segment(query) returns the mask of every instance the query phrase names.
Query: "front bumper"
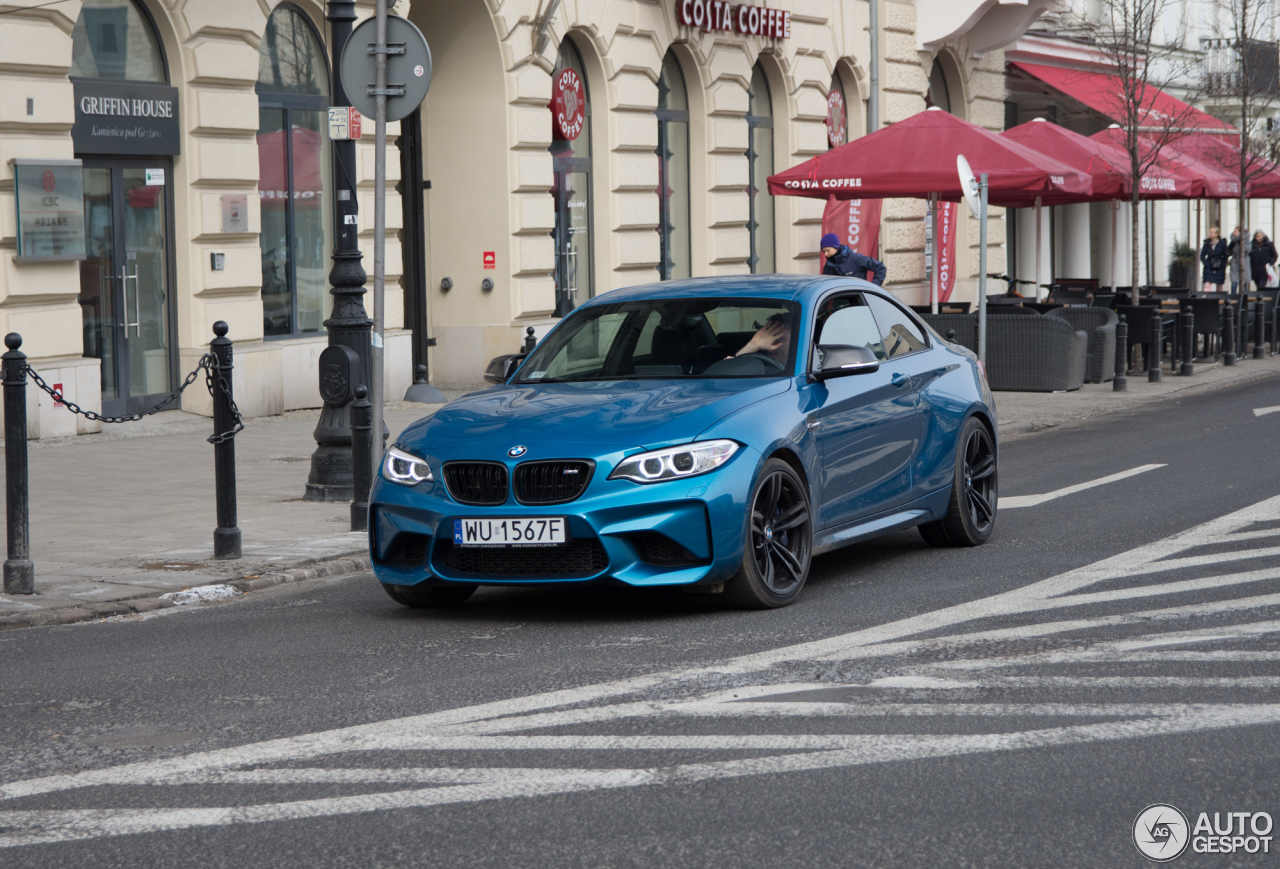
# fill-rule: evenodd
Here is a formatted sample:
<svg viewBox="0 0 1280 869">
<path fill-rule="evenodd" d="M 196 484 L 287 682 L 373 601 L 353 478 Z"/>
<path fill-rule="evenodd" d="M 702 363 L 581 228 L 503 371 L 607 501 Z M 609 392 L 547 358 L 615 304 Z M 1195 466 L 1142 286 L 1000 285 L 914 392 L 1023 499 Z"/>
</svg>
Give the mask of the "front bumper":
<svg viewBox="0 0 1280 869">
<path fill-rule="evenodd" d="M 641 449 L 619 449 L 601 456 L 598 446 L 563 444 L 536 447 L 538 460 L 592 458 L 597 465 L 584 493 L 571 503 L 541 506 L 520 505 L 511 493 L 500 506 L 469 506 L 454 500 L 443 481 L 442 464 L 447 461 L 502 462 L 510 475 L 520 460 L 507 458 L 504 445 L 459 447 L 426 456 L 435 480 L 409 487 L 387 481 L 378 472 L 370 497 L 370 550 L 375 576 L 385 584 L 411 586 L 440 581 L 507 585 L 611 582 L 634 586 L 680 586 L 723 581 L 738 571 L 743 553 L 747 500 L 761 461 L 760 453 L 744 446 L 721 468 L 700 476 L 647 484 L 607 479 L 619 461 Z M 565 516 L 569 541 L 565 546 L 529 549 L 455 546 L 452 539 L 455 518 L 515 517 L 520 519 Z"/>
</svg>

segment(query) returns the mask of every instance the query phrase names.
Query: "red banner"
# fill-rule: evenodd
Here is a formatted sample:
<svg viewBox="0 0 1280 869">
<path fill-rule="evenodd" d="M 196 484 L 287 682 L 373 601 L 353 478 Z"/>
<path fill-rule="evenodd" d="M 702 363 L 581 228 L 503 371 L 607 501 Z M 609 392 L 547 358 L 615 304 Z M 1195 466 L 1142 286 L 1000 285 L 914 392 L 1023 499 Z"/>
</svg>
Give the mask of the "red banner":
<svg viewBox="0 0 1280 869">
<path fill-rule="evenodd" d="M 940 243 L 935 239 L 935 249 L 941 253 L 937 260 L 939 268 L 939 304 L 947 302 L 953 290 L 955 282 L 956 238 L 956 224 L 959 214 L 959 203 L 949 202 L 940 202 L 938 230 L 941 236 Z"/>
<path fill-rule="evenodd" d="M 857 200 L 841 200 L 831 197 L 823 210 L 822 233 L 834 233 L 844 245 L 855 251 L 878 259 L 878 241 L 882 201 L 877 199 Z M 819 272 L 825 267 L 825 258 L 820 257 Z"/>
</svg>

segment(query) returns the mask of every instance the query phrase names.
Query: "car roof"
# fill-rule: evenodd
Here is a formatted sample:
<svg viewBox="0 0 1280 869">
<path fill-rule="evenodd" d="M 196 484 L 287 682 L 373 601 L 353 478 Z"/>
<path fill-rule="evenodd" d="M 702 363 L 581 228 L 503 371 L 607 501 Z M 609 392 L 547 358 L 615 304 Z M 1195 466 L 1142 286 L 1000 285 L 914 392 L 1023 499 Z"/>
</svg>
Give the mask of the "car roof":
<svg viewBox="0 0 1280 869">
<path fill-rule="evenodd" d="M 745 296 L 794 300 L 799 301 L 835 286 L 847 287 L 853 284 L 863 288 L 876 289 L 868 282 L 847 277 L 786 274 L 763 274 L 704 277 L 659 282 L 616 289 L 599 295 L 581 306 L 650 299 Z"/>
</svg>

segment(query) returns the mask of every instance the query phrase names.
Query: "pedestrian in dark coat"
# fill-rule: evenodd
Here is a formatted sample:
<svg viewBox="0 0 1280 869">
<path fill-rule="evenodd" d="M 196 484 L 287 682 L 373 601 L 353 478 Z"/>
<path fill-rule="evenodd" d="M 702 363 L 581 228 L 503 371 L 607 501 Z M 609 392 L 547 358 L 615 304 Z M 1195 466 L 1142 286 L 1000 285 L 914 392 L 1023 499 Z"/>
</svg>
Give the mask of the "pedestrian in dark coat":
<svg viewBox="0 0 1280 869">
<path fill-rule="evenodd" d="M 1202 265 L 1203 283 L 1203 292 L 1221 292 L 1225 279 L 1227 264 L 1227 242 L 1221 238 L 1219 227 L 1209 227 L 1207 237 L 1200 252 L 1200 261 Z"/>
<path fill-rule="evenodd" d="M 858 253 L 839 243 L 838 237 L 833 233 L 826 233 L 821 240 L 821 250 L 826 259 L 822 274 L 848 276 L 865 279 L 867 272 L 873 272 L 872 283 L 881 287 L 887 275 L 886 266 L 875 258 Z"/>
<path fill-rule="evenodd" d="M 1267 266 L 1277 263 L 1277 251 L 1273 242 L 1267 237 L 1263 231 L 1257 230 L 1253 238 L 1253 243 L 1249 255 L 1252 277 L 1257 289 L 1264 289 L 1268 284 Z"/>
</svg>

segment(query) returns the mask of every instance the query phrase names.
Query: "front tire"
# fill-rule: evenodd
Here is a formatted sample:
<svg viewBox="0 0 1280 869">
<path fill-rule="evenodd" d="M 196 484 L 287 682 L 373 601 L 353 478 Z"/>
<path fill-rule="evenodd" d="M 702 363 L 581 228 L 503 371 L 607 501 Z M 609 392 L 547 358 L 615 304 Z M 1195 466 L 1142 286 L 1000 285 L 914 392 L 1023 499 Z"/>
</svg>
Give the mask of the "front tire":
<svg viewBox="0 0 1280 869">
<path fill-rule="evenodd" d="M 995 446 L 988 429 L 977 418 L 971 417 L 964 424 L 957 442 L 953 482 L 947 513 L 942 519 L 919 526 L 920 533 L 926 542 L 933 546 L 975 546 L 985 544 L 993 532 L 998 506 L 998 472 Z"/>
<path fill-rule="evenodd" d="M 810 566 L 812 545 L 812 518 L 807 488 L 793 469 L 782 460 L 770 459 L 765 464 L 750 497 L 746 549 L 740 571 L 725 584 L 726 600 L 739 607 L 753 609 L 779 608 L 790 604 L 798 597 L 806 581 Z"/>
<path fill-rule="evenodd" d="M 445 608 L 461 605 L 473 595 L 477 588 L 476 584 L 441 584 L 423 588 L 415 586 L 405 586 L 382 584 L 383 589 L 392 600 L 404 606 L 414 608 Z"/>
</svg>

